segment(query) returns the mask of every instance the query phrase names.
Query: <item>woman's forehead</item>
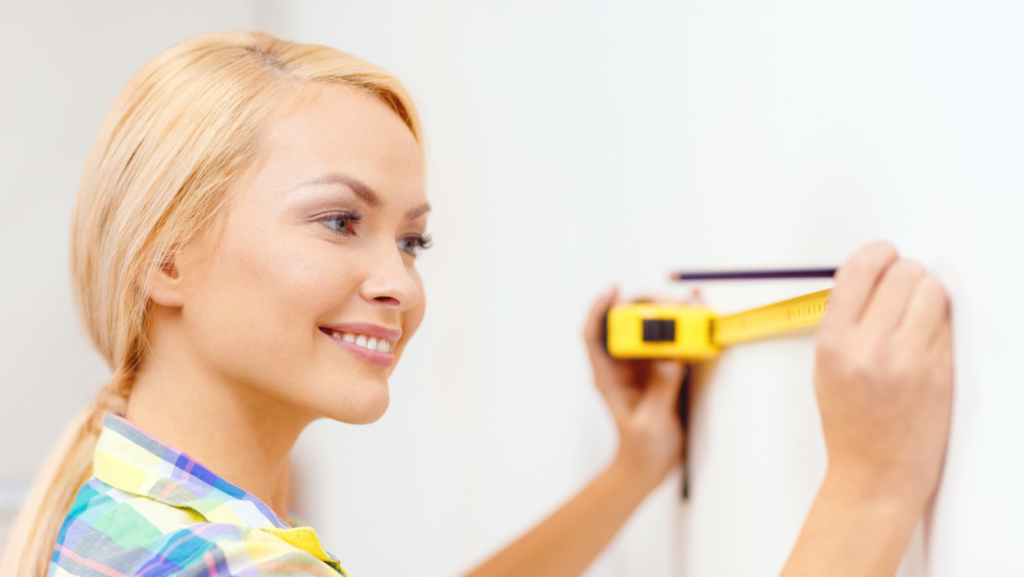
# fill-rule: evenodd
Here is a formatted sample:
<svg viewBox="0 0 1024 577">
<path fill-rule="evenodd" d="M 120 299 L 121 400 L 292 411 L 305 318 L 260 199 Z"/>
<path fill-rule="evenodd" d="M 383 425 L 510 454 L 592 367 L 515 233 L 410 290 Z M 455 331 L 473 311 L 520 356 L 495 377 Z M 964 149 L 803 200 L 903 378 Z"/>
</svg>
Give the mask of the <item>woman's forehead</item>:
<svg viewBox="0 0 1024 577">
<path fill-rule="evenodd" d="M 294 99 L 294 105 L 284 107 L 269 132 L 277 138 L 288 132 L 299 133 L 305 137 L 319 135 L 318 142 L 336 141 L 359 142 L 364 148 L 375 143 L 410 147 L 422 156 L 421 146 L 410 128 L 394 110 L 380 98 L 366 90 L 343 86 L 325 86 L 312 91 L 305 91 Z"/>
<path fill-rule="evenodd" d="M 424 166 L 422 150 L 411 131 L 391 108 L 374 96 L 352 89 L 341 88 L 323 91 L 278 119 L 268 131 L 264 144 L 263 158 L 256 168 L 260 180 L 270 180 L 290 188 L 300 186 L 345 186 L 366 199 L 373 197 L 383 201 L 401 191 L 401 196 L 418 197 L 418 204 L 426 203 Z"/>
</svg>

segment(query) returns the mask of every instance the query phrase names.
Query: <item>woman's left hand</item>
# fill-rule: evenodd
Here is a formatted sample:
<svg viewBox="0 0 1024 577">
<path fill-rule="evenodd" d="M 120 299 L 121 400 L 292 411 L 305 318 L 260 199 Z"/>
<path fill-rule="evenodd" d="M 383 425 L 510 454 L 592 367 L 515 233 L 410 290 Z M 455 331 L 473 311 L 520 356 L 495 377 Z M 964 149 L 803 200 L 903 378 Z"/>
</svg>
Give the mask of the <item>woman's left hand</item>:
<svg viewBox="0 0 1024 577">
<path fill-rule="evenodd" d="M 685 368 L 681 361 L 668 360 L 654 361 L 624 361 L 613 359 L 606 351 L 604 339 L 605 315 L 617 298 L 617 289 L 613 288 L 598 298 L 593 305 L 584 332 L 584 336 L 593 370 L 595 383 L 612 413 L 619 433 L 620 442 L 615 462 L 642 483 L 648 492 L 656 487 L 675 466 L 681 462 L 683 446 L 683 431 L 677 412 L 677 402 Z"/>
</svg>

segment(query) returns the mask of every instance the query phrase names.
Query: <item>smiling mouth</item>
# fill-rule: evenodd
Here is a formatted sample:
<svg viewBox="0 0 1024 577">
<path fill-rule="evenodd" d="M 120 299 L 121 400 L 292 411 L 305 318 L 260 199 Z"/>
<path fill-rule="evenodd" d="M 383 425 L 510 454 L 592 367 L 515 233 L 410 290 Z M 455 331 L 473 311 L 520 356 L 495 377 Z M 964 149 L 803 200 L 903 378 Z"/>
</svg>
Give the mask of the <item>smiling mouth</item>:
<svg viewBox="0 0 1024 577">
<path fill-rule="evenodd" d="M 382 338 L 354 333 L 320 329 L 334 339 L 348 343 L 366 350 L 381 353 L 390 353 L 394 345 L 392 342 Z"/>
</svg>

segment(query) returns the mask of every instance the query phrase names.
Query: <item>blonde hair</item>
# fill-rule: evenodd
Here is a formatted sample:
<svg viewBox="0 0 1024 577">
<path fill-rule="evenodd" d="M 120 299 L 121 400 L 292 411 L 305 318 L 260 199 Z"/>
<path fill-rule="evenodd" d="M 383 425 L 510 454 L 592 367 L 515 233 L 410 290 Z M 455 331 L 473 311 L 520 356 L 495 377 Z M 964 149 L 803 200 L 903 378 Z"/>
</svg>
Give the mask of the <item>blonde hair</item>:
<svg viewBox="0 0 1024 577">
<path fill-rule="evenodd" d="M 268 125 L 310 85 L 341 85 L 369 92 L 391 107 L 420 142 L 419 120 L 409 94 L 397 79 L 378 67 L 329 47 L 283 41 L 264 32 L 208 34 L 182 42 L 157 56 L 138 71 L 114 103 L 100 129 L 84 172 L 73 219 L 71 241 L 72 278 L 78 306 L 93 343 L 114 372 L 95 401 L 71 423 L 38 477 L 8 541 L 0 569 L 5 577 L 45 577 L 58 531 L 79 490 L 92 474 L 92 456 L 105 413 L 124 410 L 133 382 L 133 376 L 146 350 L 148 299 L 141 283 L 180 246 L 206 229 L 226 205 L 226 189 L 251 165 Z"/>
</svg>

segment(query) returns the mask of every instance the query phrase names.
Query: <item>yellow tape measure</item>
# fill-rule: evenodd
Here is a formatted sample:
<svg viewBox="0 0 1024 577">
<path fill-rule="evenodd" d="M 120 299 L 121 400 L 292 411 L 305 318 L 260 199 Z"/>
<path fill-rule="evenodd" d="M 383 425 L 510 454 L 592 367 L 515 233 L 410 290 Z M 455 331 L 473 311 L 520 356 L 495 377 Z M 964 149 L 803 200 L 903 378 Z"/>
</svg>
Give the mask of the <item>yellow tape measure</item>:
<svg viewBox="0 0 1024 577">
<path fill-rule="evenodd" d="M 689 305 L 642 303 L 615 305 L 609 311 L 606 318 L 606 345 L 610 356 L 620 359 L 641 359 L 674 358 L 693 362 L 711 359 L 719 354 L 722 347 L 820 323 L 828 305 L 829 290 L 825 290 L 722 317 L 709 309 Z"/>
</svg>

